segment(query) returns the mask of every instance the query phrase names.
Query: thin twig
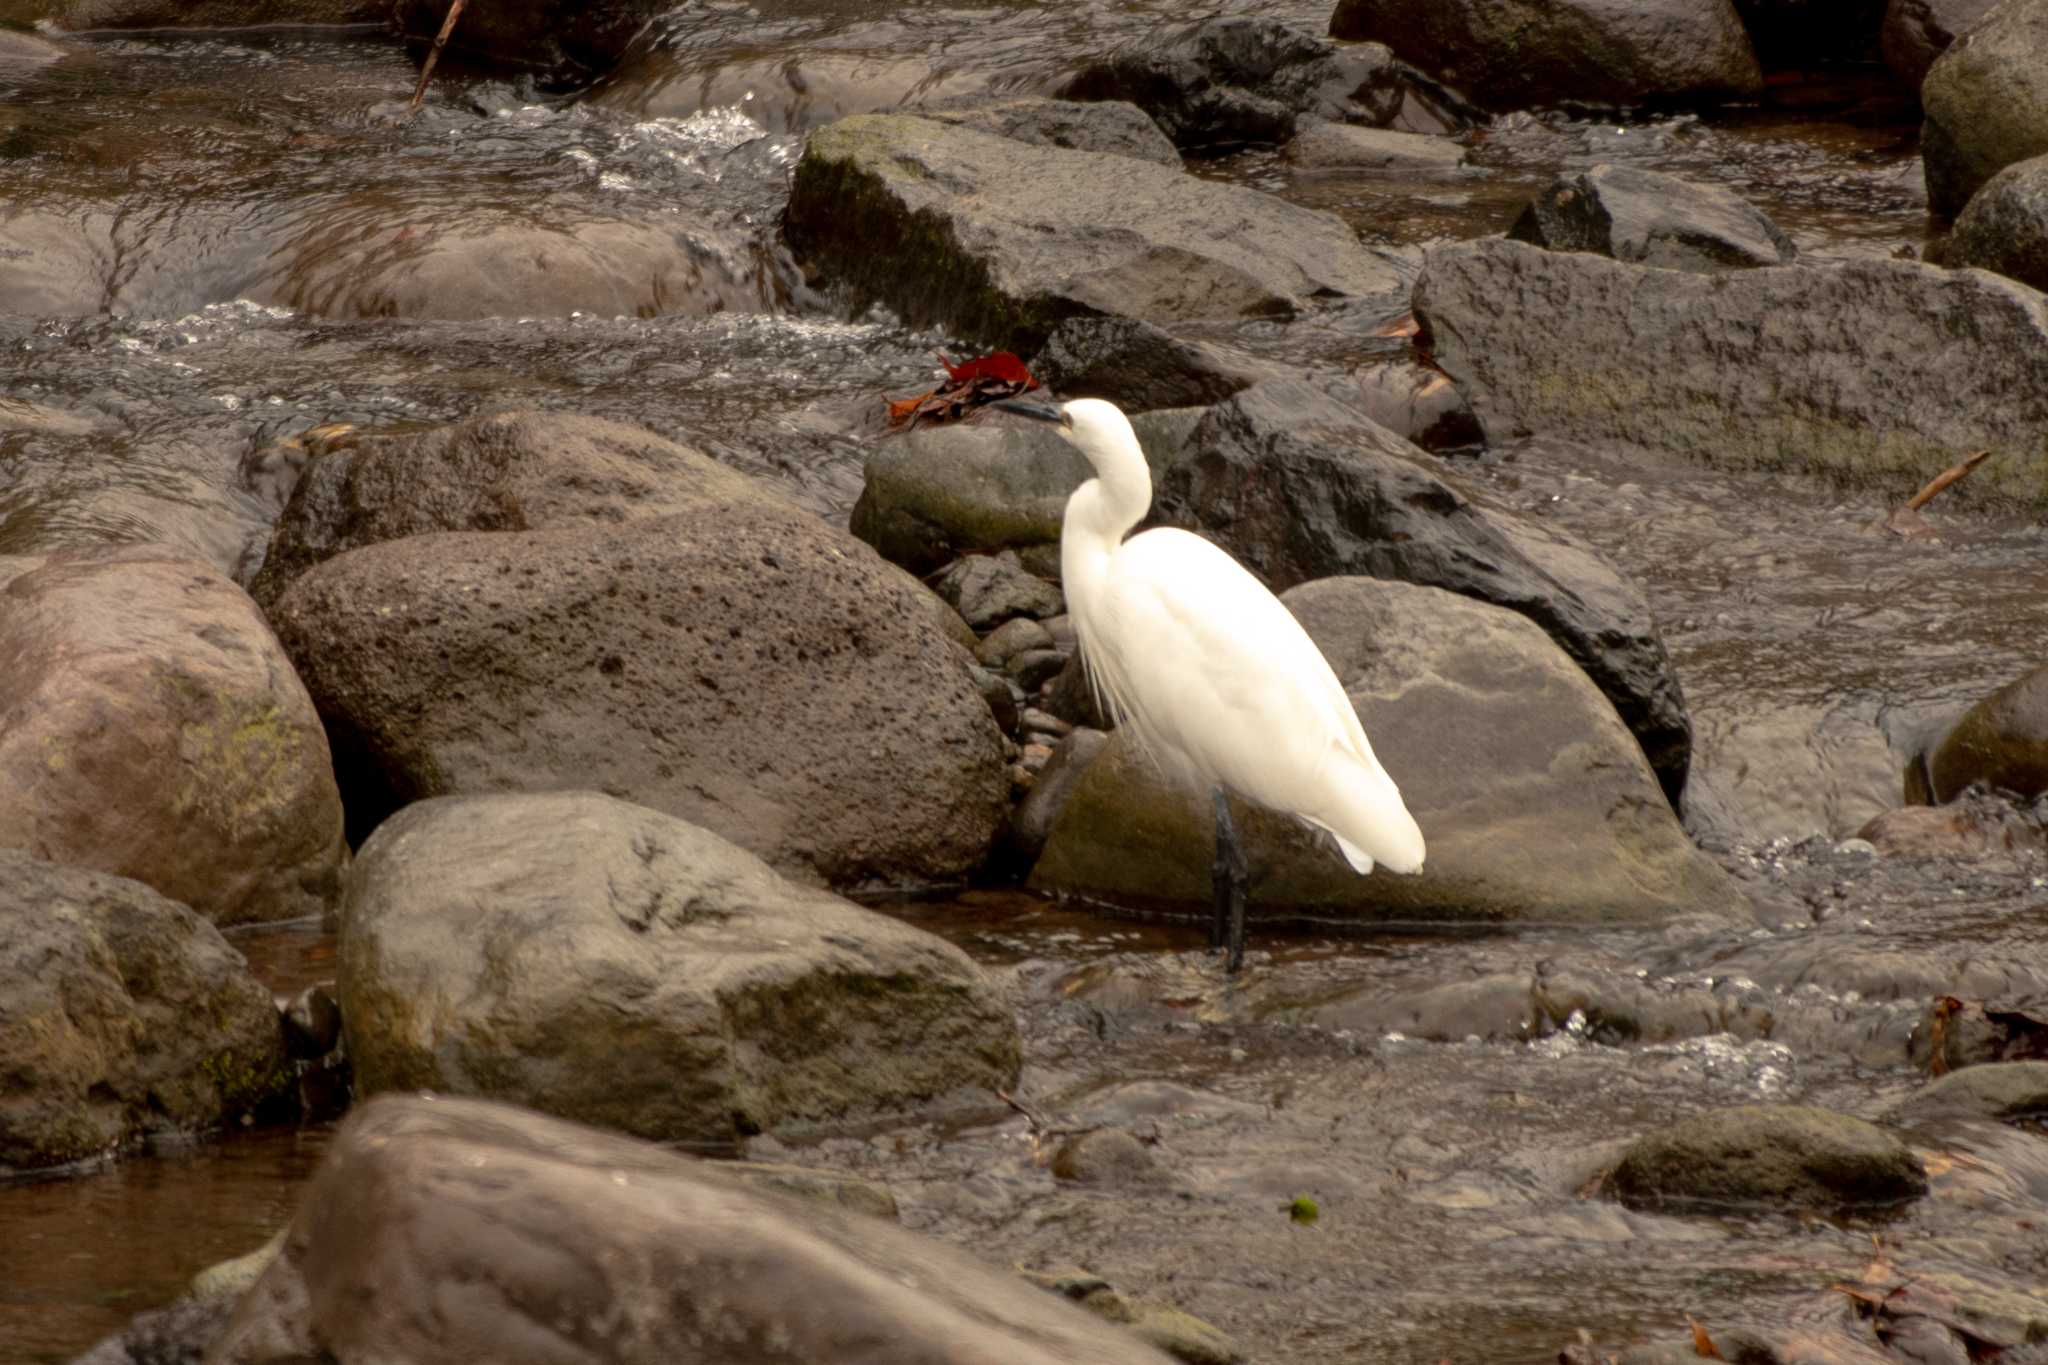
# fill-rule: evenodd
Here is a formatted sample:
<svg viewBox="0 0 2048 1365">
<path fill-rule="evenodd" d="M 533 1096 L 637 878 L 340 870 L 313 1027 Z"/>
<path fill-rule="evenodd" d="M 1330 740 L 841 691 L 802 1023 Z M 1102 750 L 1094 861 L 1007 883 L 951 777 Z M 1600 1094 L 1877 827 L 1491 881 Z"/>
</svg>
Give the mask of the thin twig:
<svg viewBox="0 0 2048 1365">
<path fill-rule="evenodd" d="M 1904 510 L 1916 511 L 1945 489 L 1970 473 L 1993 453 L 1988 449 L 1974 452 L 1933 478 L 1905 504 Z"/>
<path fill-rule="evenodd" d="M 414 116 L 420 107 L 427 89 L 431 75 L 459 17 L 468 0 L 452 0 L 438 35 L 424 60 L 418 83 L 407 110 L 407 118 Z"/>
</svg>

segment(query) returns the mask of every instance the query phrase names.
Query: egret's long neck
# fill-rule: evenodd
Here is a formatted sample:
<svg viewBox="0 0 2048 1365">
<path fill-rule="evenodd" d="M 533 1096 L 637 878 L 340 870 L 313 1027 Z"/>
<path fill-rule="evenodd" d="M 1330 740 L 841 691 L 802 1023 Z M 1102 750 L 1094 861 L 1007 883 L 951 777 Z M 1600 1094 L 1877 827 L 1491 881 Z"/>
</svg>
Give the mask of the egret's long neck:
<svg viewBox="0 0 2048 1365">
<path fill-rule="evenodd" d="M 1131 529 L 1146 515 L 1152 496 L 1150 473 L 1141 453 L 1134 448 L 1095 462 L 1098 477 L 1082 484 L 1069 499 L 1064 515 L 1061 540 L 1062 580 L 1070 602 L 1088 598 L 1107 573 L 1107 560 Z"/>
</svg>

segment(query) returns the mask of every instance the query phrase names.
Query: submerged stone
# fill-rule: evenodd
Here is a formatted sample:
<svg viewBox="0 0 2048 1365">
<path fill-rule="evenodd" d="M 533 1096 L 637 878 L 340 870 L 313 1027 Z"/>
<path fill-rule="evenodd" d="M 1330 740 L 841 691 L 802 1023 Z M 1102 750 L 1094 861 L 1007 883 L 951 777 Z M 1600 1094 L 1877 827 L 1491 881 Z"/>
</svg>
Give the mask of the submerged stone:
<svg viewBox="0 0 2048 1365">
<path fill-rule="evenodd" d="M 1635 1141 L 1608 1179 L 1607 1189 L 1630 1207 L 1684 1211 L 1764 1204 L 1787 1212 L 1809 1207 L 1844 1209 L 1894 1206 L 1926 1194 L 1929 1184 L 1919 1159 L 1903 1142 L 1862 1119 L 1807 1106 L 1777 1105 L 1728 1108 L 1695 1115 Z"/>
</svg>

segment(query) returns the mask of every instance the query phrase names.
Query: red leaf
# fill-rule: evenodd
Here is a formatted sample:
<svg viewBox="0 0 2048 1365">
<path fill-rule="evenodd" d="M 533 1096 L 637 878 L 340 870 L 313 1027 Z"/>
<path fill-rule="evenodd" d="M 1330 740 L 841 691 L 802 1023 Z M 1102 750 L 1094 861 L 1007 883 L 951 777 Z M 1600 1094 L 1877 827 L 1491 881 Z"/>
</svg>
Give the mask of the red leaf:
<svg viewBox="0 0 2048 1365">
<path fill-rule="evenodd" d="M 1009 351 L 1001 351 L 969 359 L 956 366 L 942 354 L 934 353 L 953 383 L 967 383 L 986 378 L 1019 385 L 1028 390 L 1037 387 L 1037 382 L 1017 356 Z"/>
</svg>

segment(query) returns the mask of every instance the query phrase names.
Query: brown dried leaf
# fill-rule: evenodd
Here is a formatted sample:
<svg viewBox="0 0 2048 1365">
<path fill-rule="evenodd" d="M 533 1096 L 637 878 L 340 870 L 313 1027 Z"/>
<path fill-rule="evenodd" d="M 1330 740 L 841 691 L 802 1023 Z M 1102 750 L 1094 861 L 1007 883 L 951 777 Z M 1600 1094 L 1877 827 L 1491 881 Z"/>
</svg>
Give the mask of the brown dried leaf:
<svg viewBox="0 0 2048 1365">
<path fill-rule="evenodd" d="M 1718 1360 L 1725 1359 L 1713 1342 L 1705 1327 L 1695 1319 L 1689 1316 L 1687 1320 L 1691 1328 L 1695 1353 L 1699 1356 Z"/>
</svg>

